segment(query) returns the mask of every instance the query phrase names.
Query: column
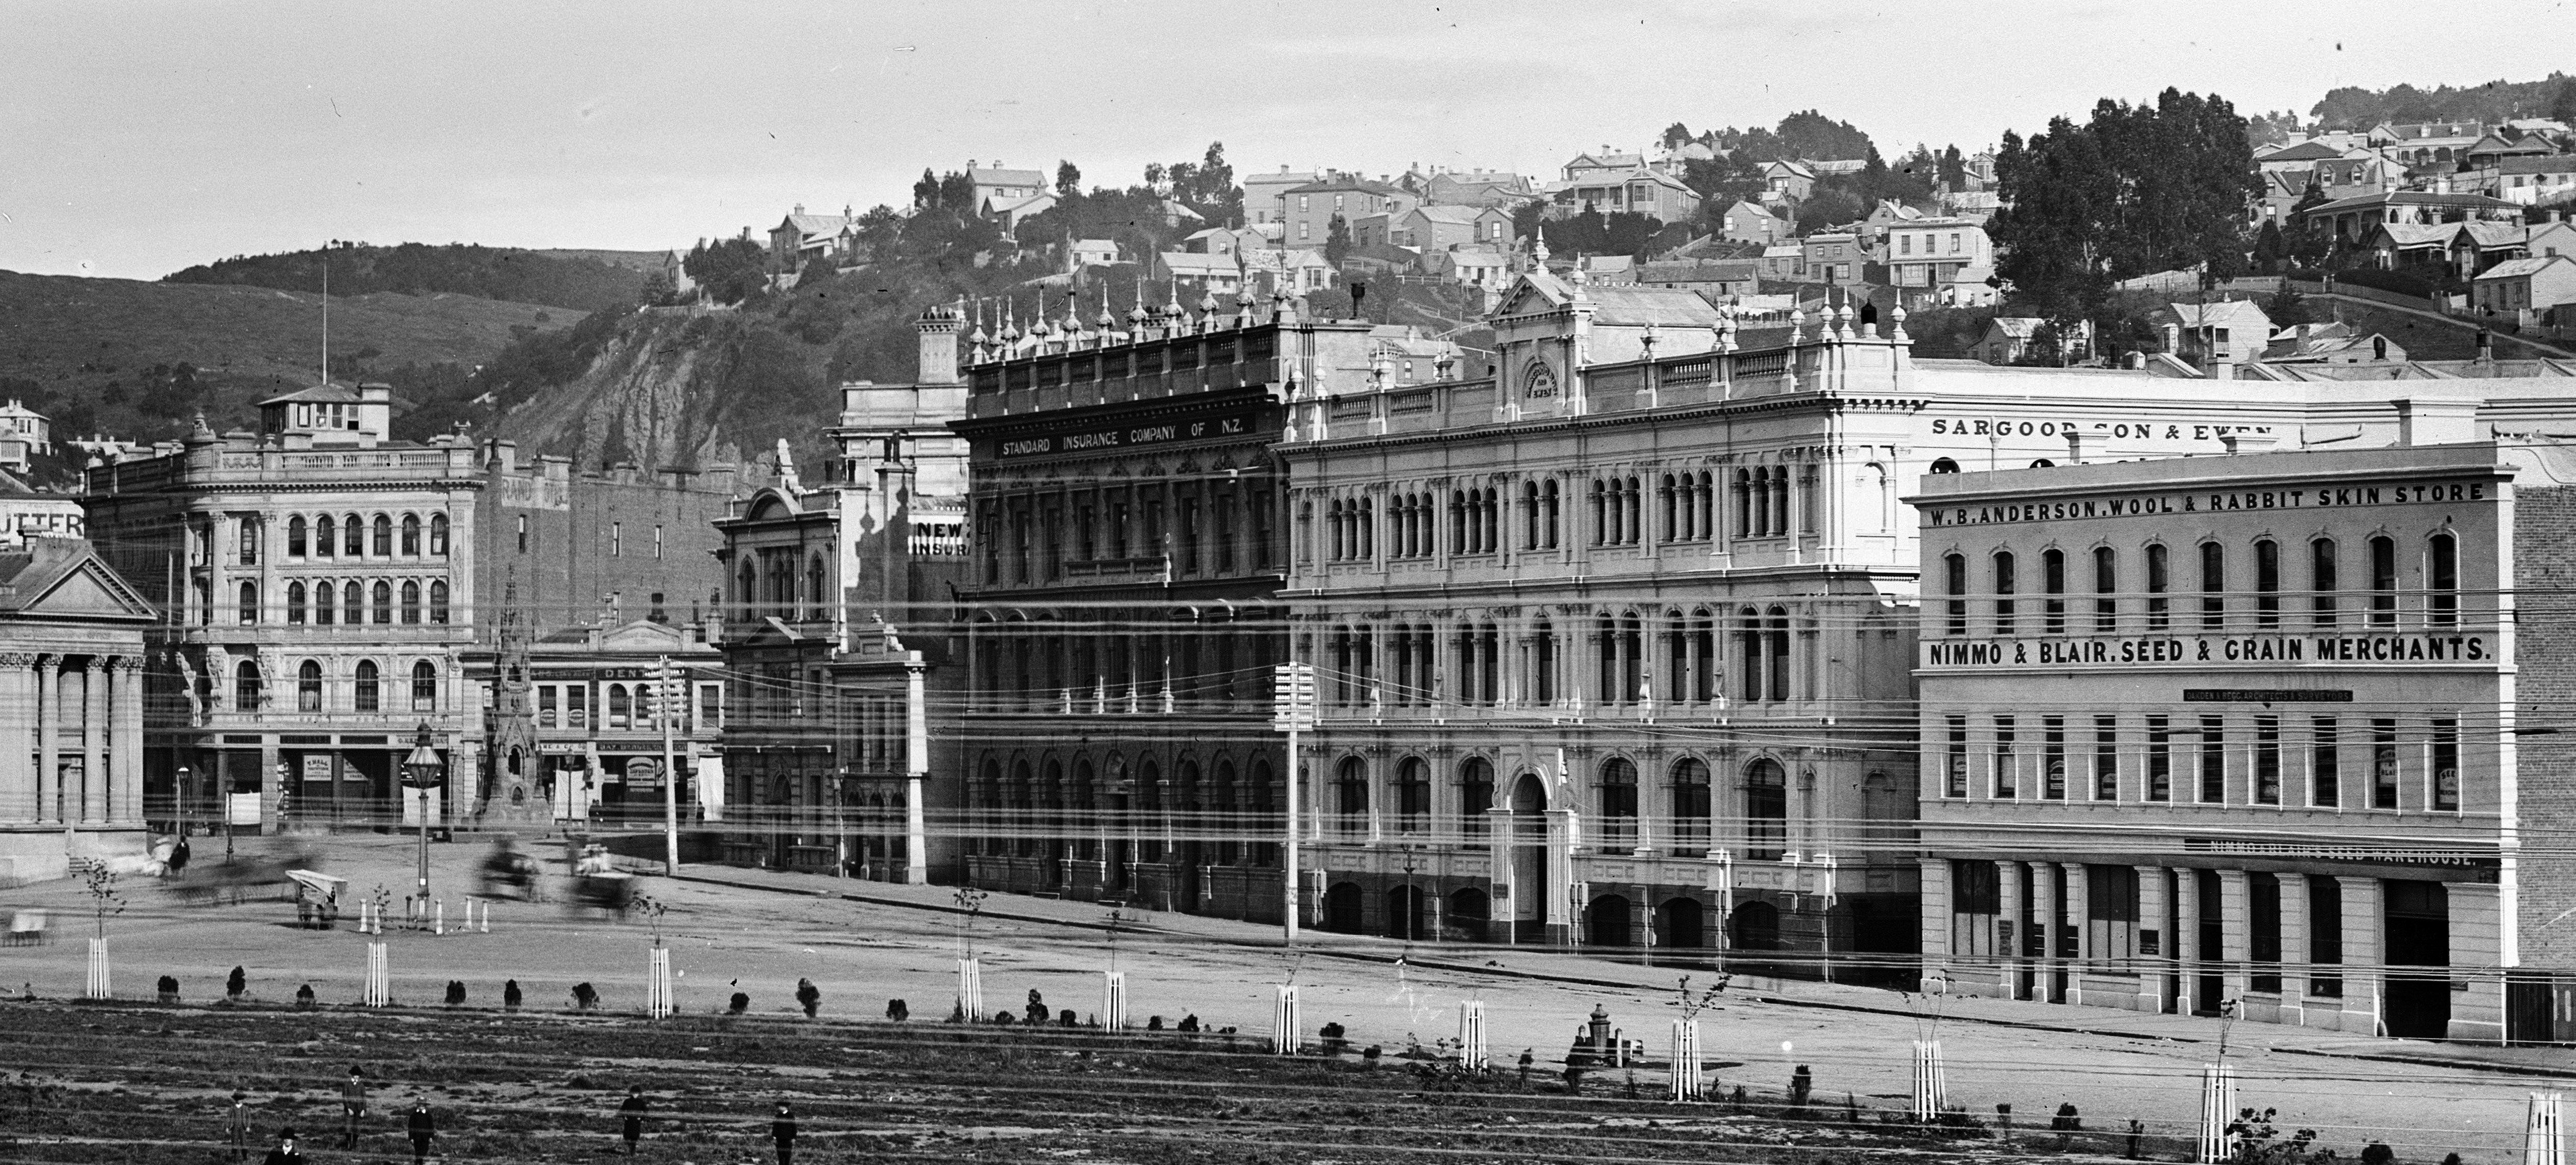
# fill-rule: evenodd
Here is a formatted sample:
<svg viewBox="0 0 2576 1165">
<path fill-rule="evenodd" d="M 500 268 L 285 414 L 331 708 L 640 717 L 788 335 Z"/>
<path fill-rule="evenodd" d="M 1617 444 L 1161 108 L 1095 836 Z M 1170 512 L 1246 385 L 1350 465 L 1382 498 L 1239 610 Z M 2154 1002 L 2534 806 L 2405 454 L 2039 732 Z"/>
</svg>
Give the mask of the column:
<svg viewBox="0 0 2576 1165">
<path fill-rule="evenodd" d="M 20 823 L 37 821 L 38 778 L 34 772 L 34 733 L 36 729 L 35 674 L 36 654 L 20 652 L 0 653 L 0 823 Z M 29 770 L 17 767 L 24 762 Z"/>
<path fill-rule="evenodd" d="M 2198 998 L 2200 986 L 2194 967 L 2205 955 L 2200 949 L 2200 889 L 2196 868 L 2184 867 L 2175 870 L 2175 899 L 2172 920 L 2171 948 L 2180 980 L 2177 1008 L 2178 1013 L 2188 1014 L 2215 1001 L 2205 1001 Z"/>
<path fill-rule="evenodd" d="M 1576 941 L 1576 922 L 1583 904 L 1572 901 L 1572 849 L 1578 840 L 1576 816 L 1574 810 L 1546 810 L 1547 832 L 1543 868 L 1545 903 L 1543 922 L 1549 942 L 1559 944 Z"/>
<path fill-rule="evenodd" d="M 44 822 L 59 821 L 59 763 L 57 753 L 60 722 L 60 684 L 62 656 L 45 653 L 37 657 L 35 668 L 36 701 L 35 708 L 36 796 L 38 806 L 33 820 Z"/>
<path fill-rule="evenodd" d="M 1950 954 L 1953 919 L 1949 861 L 1943 858 L 1927 857 L 1919 860 L 1919 907 L 1921 964 L 1927 975 L 1937 972 Z"/>
<path fill-rule="evenodd" d="M 2305 967 L 2309 950 L 2309 899 L 2307 877 L 2294 873 L 2279 874 L 2280 894 L 2281 988 L 2279 1005 L 2281 1022 L 2305 1025 L 2304 1007 L 2308 978 Z"/>
<path fill-rule="evenodd" d="M 2135 866 L 2139 895 L 2136 927 L 2140 932 L 2135 947 L 2139 970 L 2138 992 L 2134 1005 L 2136 1011 L 2161 1014 L 2172 974 L 2173 928 L 2169 922 L 2166 889 L 2166 871 L 2162 866 Z M 2146 933 L 2155 933 L 2158 941 L 2151 951 L 2145 939 Z"/>
<path fill-rule="evenodd" d="M 2245 870 L 2218 870 L 2221 896 L 2222 957 L 2227 965 L 2224 975 L 2224 988 L 2227 998 L 2243 999 L 2250 987 L 2247 968 L 2250 957 L 2250 892 Z"/>
<path fill-rule="evenodd" d="M 2033 937 L 2039 940 L 2030 947 L 2039 958 L 2032 994 L 2034 1001 L 2065 1002 L 2055 989 L 2055 981 L 2063 966 L 2062 933 L 2059 923 L 2061 906 L 2058 883 L 2058 863 L 2034 862 L 2028 867 L 2032 888 L 2033 915 L 2031 922 Z"/>
<path fill-rule="evenodd" d="M 2025 948 L 2028 919 L 2022 907 L 2025 871 L 2023 864 L 2013 860 L 1998 860 L 1998 909 L 1999 931 L 1996 941 L 1999 997 L 2010 999 L 2021 999 L 2020 985 L 2021 953 Z"/>
<path fill-rule="evenodd" d="M 2341 1031 L 2375 1036 L 2380 1031 L 2384 952 L 2383 938 L 2384 902 L 2380 879 L 2366 876 L 2343 876 L 2338 878 L 2341 888 L 2343 977 L 2344 989 Z"/>
<path fill-rule="evenodd" d="M 2061 957 L 2067 965 L 2068 990 L 2064 1003 L 2083 1004 L 2086 944 L 2089 927 L 2089 883 L 2088 866 L 2078 863 L 2067 863 L 2060 866 L 2064 874 L 2063 913 L 2065 924 L 2060 929 Z"/>
</svg>

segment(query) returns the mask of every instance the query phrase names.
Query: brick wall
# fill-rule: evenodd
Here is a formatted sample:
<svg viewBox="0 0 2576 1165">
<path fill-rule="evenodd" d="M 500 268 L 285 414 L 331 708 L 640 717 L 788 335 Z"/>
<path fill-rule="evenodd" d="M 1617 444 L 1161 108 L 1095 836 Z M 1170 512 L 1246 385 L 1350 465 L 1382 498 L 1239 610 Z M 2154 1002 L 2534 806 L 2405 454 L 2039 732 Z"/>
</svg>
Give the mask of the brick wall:
<svg viewBox="0 0 2576 1165">
<path fill-rule="evenodd" d="M 2526 967 L 2576 969 L 2576 917 L 2561 917 L 2576 909 L 2576 719 L 2569 710 L 2576 707 L 2576 488 L 2517 488 L 2515 492 L 2516 715 L 2519 728 L 2560 727 L 2559 734 L 2518 736 L 2519 918 L 2521 963 Z"/>
</svg>

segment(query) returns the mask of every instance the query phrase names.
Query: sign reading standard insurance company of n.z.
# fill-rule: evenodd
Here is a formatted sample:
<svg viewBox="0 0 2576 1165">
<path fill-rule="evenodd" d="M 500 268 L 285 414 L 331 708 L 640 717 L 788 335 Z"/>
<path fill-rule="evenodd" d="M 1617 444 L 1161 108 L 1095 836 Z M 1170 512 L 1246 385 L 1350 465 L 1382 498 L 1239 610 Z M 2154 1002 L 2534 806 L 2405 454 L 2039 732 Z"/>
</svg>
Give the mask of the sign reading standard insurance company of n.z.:
<svg viewBox="0 0 2576 1165">
<path fill-rule="evenodd" d="M 2415 634 L 2205 636 L 2195 637 L 1953 638 L 1922 642 L 1922 666 L 1929 668 L 2121 668 L 2151 666 L 2230 666 L 2489 665 L 2500 662 L 2491 634 L 2443 628 Z"/>
</svg>

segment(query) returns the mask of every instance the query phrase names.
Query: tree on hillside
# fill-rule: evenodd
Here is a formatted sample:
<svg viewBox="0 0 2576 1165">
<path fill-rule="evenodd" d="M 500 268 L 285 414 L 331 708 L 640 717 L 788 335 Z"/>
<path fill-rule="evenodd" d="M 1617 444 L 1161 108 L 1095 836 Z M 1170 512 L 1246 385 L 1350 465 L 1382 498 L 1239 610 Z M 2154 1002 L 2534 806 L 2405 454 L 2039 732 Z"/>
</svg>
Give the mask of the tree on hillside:
<svg viewBox="0 0 2576 1165">
<path fill-rule="evenodd" d="M 1068 197 L 1079 192 L 1081 172 L 1070 160 L 1060 160 L 1056 171 L 1055 188 L 1059 197 Z"/>
<path fill-rule="evenodd" d="M 1328 233 L 1323 250 L 1323 256 L 1328 263 L 1338 266 L 1351 252 L 1351 241 L 1346 221 L 1340 213 L 1334 213 L 1328 221 Z"/>
<path fill-rule="evenodd" d="M 2576 128 L 2576 78 L 2568 78 L 2560 81 L 2550 103 L 2547 116 L 2551 119 Z"/>
<path fill-rule="evenodd" d="M 1967 175 L 1964 158 L 1958 147 L 1954 144 L 1946 147 L 1939 157 L 1937 165 L 1937 180 L 1954 192 L 1964 189 Z"/>
<path fill-rule="evenodd" d="M 1733 151 L 1758 164 L 1789 157 L 1816 160 L 1860 159 L 1867 156 L 1872 146 L 1868 135 L 1846 122 L 1835 122 L 1813 109 L 1785 116 L 1775 128 L 1722 129 L 1703 136 L 1713 147 Z"/>
<path fill-rule="evenodd" d="M 703 290 L 707 297 L 720 304 L 733 304 L 758 293 L 767 284 L 768 256 L 760 244 L 744 236 L 720 240 L 713 244 L 701 240 L 683 260 L 683 269 Z"/>
<path fill-rule="evenodd" d="M 1669 151 L 1691 143 L 1695 139 L 1685 124 L 1677 120 L 1664 130 L 1659 140 L 1662 148 Z"/>
<path fill-rule="evenodd" d="M 1802 235 L 1854 222 L 1866 216 L 1867 210 L 1856 196 L 1844 190 L 1820 186 L 1809 198 L 1797 204 L 1795 223 L 1797 232 Z"/>
<path fill-rule="evenodd" d="M 1235 184 L 1233 167 L 1225 160 L 1223 142 L 1212 142 L 1200 160 L 1174 163 L 1161 169 L 1161 178 L 1168 182 L 1171 197 L 1189 207 L 1214 225 L 1240 225 L 1243 208 L 1243 191 Z M 1155 167 L 1148 166 L 1148 185 L 1155 183 Z"/>
<path fill-rule="evenodd" d="M 1758 198 L 1766 186 L 1761 165 L 1736 154 L 1713 159 L 1685 161 L 1680 177 L 1685 185 L 1700 195 L 1713 214 L 1720 214 L 1736 200 Z"/>
<path fill-rule="evenodd" d="M 2017 297 L 2036 315 L 2066 324 L 2101 315 L 2112 282 L 2153 272 L 2202 267 L 2204 281 L 2223 281 L 2242 273 L 2247 262 L 2243 207 L 2261 190 L 2253 174 L 2245 123 L 2225 100 L 2167 89 L 2152 106 L 2103 99 L 2083 126 L 2061 116 L 2027 141 L 2007 132 L 1997 159 L 2000 194 L 2009 207 L 1988 223 L 1999 253 L 1997 275 L 2015 285 Z"/>
</svg>

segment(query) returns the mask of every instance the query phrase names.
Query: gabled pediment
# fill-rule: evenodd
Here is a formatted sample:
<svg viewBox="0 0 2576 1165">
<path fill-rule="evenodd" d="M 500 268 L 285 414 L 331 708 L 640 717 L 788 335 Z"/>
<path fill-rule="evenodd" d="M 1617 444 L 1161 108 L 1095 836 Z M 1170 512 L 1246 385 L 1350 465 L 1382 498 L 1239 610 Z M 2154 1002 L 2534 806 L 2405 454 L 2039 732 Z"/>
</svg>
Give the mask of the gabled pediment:
<svg viewBox="0 0 2576 1165">
<path fill-rule="evenodd" d="M 96 557 L 85 557 L 55 578 L 43 584 L 37 594 L 21 596 L 16 608 L 21 615 L 55 618 L 129 618 L 156 619 L 154 608 Z"/>
</svg>

